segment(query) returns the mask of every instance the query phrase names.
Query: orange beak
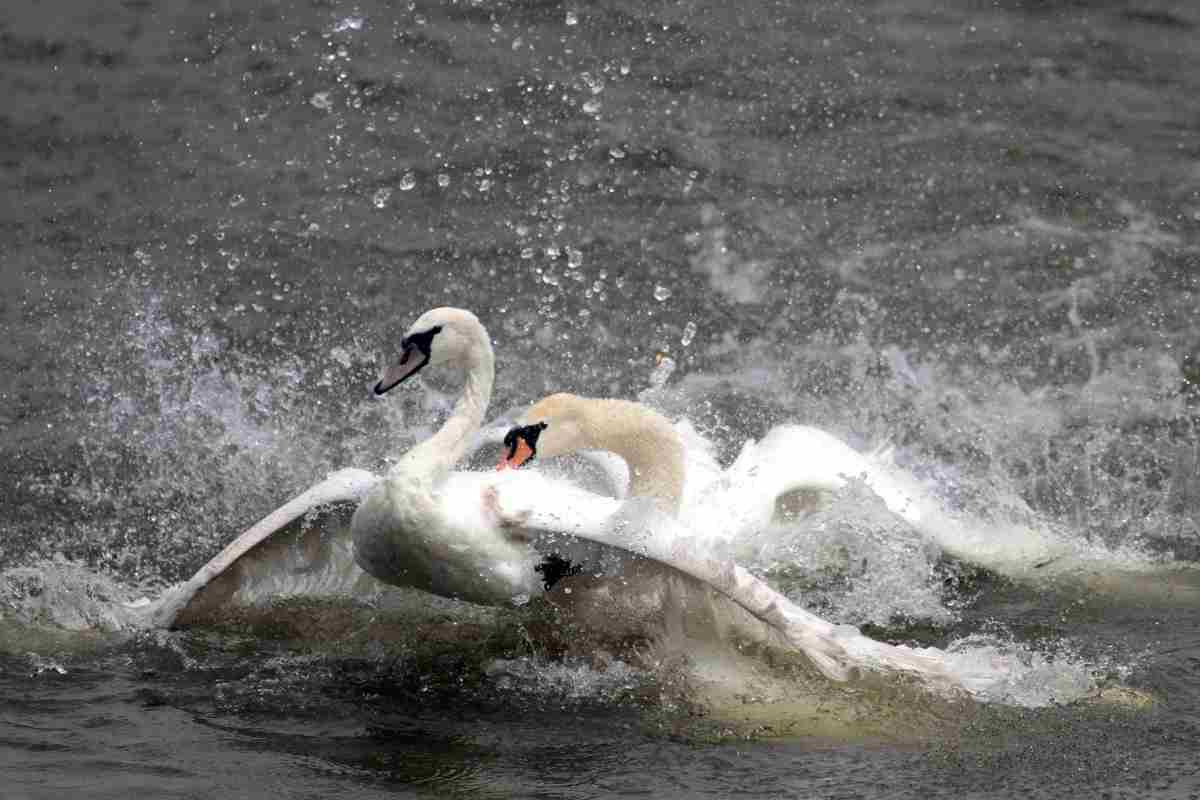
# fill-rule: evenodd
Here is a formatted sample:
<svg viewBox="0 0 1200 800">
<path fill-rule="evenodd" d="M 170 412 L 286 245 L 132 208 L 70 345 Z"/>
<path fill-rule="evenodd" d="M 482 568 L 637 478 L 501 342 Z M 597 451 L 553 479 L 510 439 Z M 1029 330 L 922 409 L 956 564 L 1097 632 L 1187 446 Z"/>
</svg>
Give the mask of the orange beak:
<svg viewBox="0 0 1200 800">
<path fill-rule="evenodd" d="M 534 454 L 533 450 L 522 437 L 517 436 L 515 445 L 512 449 L 511 454 L 502 454 L 499 462 L 497 465 L 497 471 L 509 468 L 517 468 L 521 466 L 531 459 Z"/>
</svg>

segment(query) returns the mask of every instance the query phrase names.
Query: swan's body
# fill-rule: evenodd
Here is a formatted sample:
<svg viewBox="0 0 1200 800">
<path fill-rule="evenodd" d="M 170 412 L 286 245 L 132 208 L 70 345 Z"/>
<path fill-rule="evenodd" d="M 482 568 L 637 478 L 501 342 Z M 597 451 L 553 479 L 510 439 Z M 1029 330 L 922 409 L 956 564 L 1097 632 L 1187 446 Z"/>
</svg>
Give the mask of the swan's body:
<svg viewBox="0 0 1200 800">
<path fill-rule="evenodd" d="M 441 308 L 425 313 L 414 323 L 404 341 L 413 342 L 428 336 L 424 351 L 417 352 L 418 345 L 405 344 L 405 360 L 390 371 L 375 389 L 380 395 L 428 365 L 450 364 L 465 370 L 465 386 L 452 414 L 433 436 L 409 450 L 368 493 L 353 516 L 352 529 L 356 562 L 367 572 L 385 583 L 412 586 L 444 596 L 493 604 L 538 591 L 539 582 L 535 570 L 537 555 L 525 542 L 510 539 L 486 510 L 484 477 L 450 472 L 465 454 L 483 422 L 494 379 L 494 357 L 487 331 L 473 314 L 463 310 Z"/>
</svg>

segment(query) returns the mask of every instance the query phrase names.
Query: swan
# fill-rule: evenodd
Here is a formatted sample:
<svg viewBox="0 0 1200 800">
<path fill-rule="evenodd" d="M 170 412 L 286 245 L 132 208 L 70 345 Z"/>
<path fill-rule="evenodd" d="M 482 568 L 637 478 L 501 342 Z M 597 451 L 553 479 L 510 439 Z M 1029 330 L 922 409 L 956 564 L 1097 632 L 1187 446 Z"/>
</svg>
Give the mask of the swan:
<svg viewBox="0 0 1200 800">
<path fill-rule="evenodd" d="M 386 368 L 373 390 L 380 397 L 430 366 L 451 365 L 465 370 L 464 390 L 450 417 L 434 435 L 410 450 L 382 476 L 357 468 L 341 469 L 288 501 L 246 530 L 186 581 L 168 589 L 158 600 L 129 608 L 135 624 L 169 628 L 182 620 L 195 618 L 233 598 L 251 603 L 271 594 L 283 571 L 282 582 L 293 589 L 371 597 L 387 586 L 411 586 L 443 596 L 487 604 L 507 602 L 541 592 L 541 579 L 535 571 L 539 556 L 512 526 L 502 527 L 492 508 L 489 490 L 498 482 L 486 474 L 450 472 L 460 458 L 479 443 L 479 428 L 490 397 L 494 376 L 494 355 L 488 334 L 473 312 L 444 306 L 423 313 L 402 336 L 400 360 Z M 292 566 L 295 558 L 278 534 L 321 509 L 349 504 L 356 507 L 350 521 L 349 545 L 337 536 L 316 580 L 297 581 L 295 576 L 311 566 Z M 536 493 L 535 484 L 506 482 Z"/>
<path fill-rule="evenodd" d="M 792 424 L 777 425 L 758 441 L 747 441 L 730 467 L 722 471 L 706 450 L 707 442 L 683 421 L 674 424 L 649 407 L 632 401 L 601 399 L 559 393 L 544 397 L 526 410 L 506 434 L 499 468 L 518 467 L 539 456 L 546 459 L 587 450 L 609 451 L 628 464 L 628 493 L 650 497 L 663 509 L 675 512 L 681 522 L 711 549 L 743 548 L 754 543 L 749 537 L 768 529 L 780 499 L 797 490 L 837 491 L 858 480 L 880 498 L 887 508 L 948 554 L 1016 580 L 1081 584 L 1088 592 L 1129 593 L 1145 598 L 1156 596 L 1172 602 L 1194 602 L 1197 595 L 1192 572 L 1131 550 L 1109 551 L 1062 535 L 1050 528 L 976 519 L 949 511 L 915 479 L 890 463 L 890 450 L 862 454 L 832 434 L 815 427 Z"/>
<path fill-rule="evenodd" d="M 400 361 L 386 369 L 373 391 L 380 396 L 421 372 L 426 366 L 453 365 L 463 369 L 466 382 L 451 415 L 434 435 L 410 449 L 366 494 L 353 516 L 351 526 L 356 562 L 364 571 L 387 584 L 411 586 L 444 596 L 480 603 L 498 603 L 536 593 L 540 583 L 535 570 L 539 557 L 522 535 L 502 525 L 489 506 L 489 476 L 450 471 L 466 454 L 483 421 L 494 381 L 494 354 L 487 331 L 472 312 L 455 308 L 436 308 L 421 315 L 403 336 Z"/>
</svg>

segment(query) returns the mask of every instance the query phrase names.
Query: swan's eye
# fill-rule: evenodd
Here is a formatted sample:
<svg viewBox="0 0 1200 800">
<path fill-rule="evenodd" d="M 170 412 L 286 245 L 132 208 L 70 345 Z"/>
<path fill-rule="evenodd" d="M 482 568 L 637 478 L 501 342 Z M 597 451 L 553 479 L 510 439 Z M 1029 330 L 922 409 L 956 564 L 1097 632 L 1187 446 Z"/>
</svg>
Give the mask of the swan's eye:
<svg viewBox="0 0 1200 800">
<path fill-rule="evenodd" d="M 442 326 L 438 325 L 424 331 L 411 334 L 403 338 L 401 342 L 403 353 L 402 364 L 406 361 L 413 349 L 420 351 L 424 356 L 429 357 L 431 353 L 432 344 L 434 336 L 442 331 Z"/>
</svg>

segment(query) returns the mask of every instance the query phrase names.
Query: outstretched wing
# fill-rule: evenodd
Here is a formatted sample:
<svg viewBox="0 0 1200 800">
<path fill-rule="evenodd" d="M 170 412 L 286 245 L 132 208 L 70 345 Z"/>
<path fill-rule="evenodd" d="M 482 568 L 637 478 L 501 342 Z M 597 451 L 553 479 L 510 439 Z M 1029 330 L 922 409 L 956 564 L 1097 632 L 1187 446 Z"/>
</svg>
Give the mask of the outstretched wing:
<svg viewBox="0 0 1200 800">
<path fill-rule="evenodd" d="M 731 559 L 714 554 L 706 538 L 694 536 L 682 523 L 662 513 L 651 503 L 637 499 L 618 504 L 606 498 L 588 497 L 588 493 L 566 487 L 554 503 L 530 503 L 523 511 L 524 522 L 532 528 L 552 531 L 629 551 L 668 565 L 716 589 L 778 632 L 807 655 L 821 672 L 832 680 L 845 681 L 859 668 L 901 672 L 916 676 L 932 688 L 975 691 L 992 680 L 999 680 L 999 674 L 975 675 L 970 682 L 950 668 L 946 652 L 932 648 L 916 649 L 886 644 L 866 637 L 852 626 L 833 624 L 801 608 Z"/>
<path fill-rule="evenodd" d="M 236 538 L 187 581 L 168 590 L 158 600 L 137 610 L 143 624 L 165 628 L 214 613 L 221 604 L 234 599 L 243 603 L 284 590 L 294 594 L 344 592 L 369 579 L 353 562 L 352 545 L 345 525 L 356 504 L 380 478 L 367 470 L 341 469 L 282 505 Z M 333 512 L 310 526 L 294 524 L 326 508 Z"/>
</svg>

